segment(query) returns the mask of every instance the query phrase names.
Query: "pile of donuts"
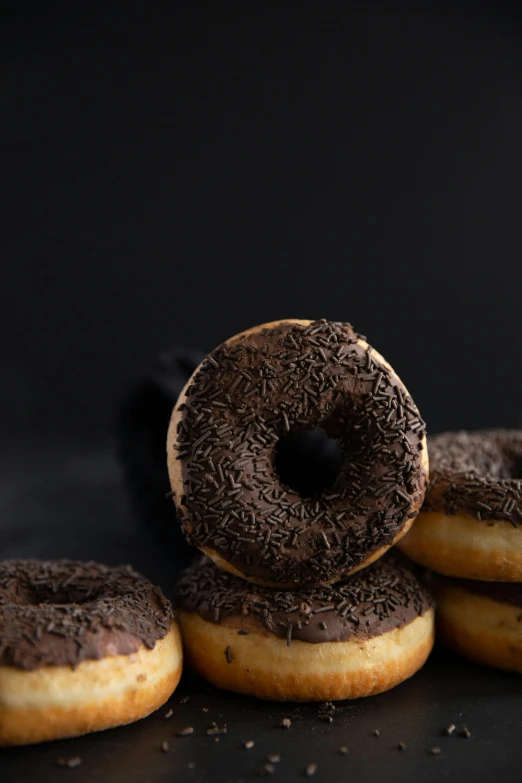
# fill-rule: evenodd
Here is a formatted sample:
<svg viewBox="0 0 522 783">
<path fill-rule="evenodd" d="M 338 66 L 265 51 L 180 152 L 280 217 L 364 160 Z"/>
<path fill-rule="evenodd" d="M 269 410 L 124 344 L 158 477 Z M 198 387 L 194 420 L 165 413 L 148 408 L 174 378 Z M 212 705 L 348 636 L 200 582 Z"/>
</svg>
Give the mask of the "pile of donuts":
<svg viewBox="0 0 522 783">
<path fill-rule="evenodd" d="M 377 694 L 398 684 L 420 668 L 431 651 L 434 637 L 434 612 L 430 594 L 404 560 L 386 552 L 407 533 L 422 505 L 428 478 L 428 458 L 424 423 L 409 393 L 391 367 L 349 324 L 287 320 L 266 324 L 234 336 L 212 352 L 195 371 L 182 392 L 173 413 L 167 439 L 168 467 L 174 502 L 188 540 L 204 553 L 181 577 L 175 594 L 186 659 L 195 670 L 219 687 L 274 700 L 337 700 Z M 317 494 L 298 492 L 283 482 L 276 468 L 278 444 L 291 433 L 319 428 L 340 445 L 341 459 L 332 485 Z"/>
<path fill-rule="evenodd" d="M 346 322 L 284 320 L 252 328 L 226 341 L 205 358 L 188 381 L 174 409 L 167 437 L 167 464 L 176 511 L 186 537 L 201 553 L 179 578 L 174 591 L 174 609 L 162 592 L 126 565 L 112 568 L 91 562 L 18 560 L 0 563 L 0 745 L 24 744 L 83 734 L 136 721 L 157 709 L 173 694 L 181 675 L 183 656 L 196 671 L 218 687 L 271 700 L 330 701 L 379 694 L 412 676 L 425 662 L 435 641 L 435 595 L 442 637 L 467 656 L 488 664 L 522 672 L 522 545 L 522 479 L 522 432 L 445 433 L 430 440 L 428 455 L 425 424 L 405 386 L 390 365 Z M 327 483 L 291 486 L 281 463 L 282 445 L 291 437 L 320 430 L 337 445 L 337 466 Z"/>
<path fill-rule="evenodd" d="M 490 430 L 489 431 L 444 433 L 430 439 L 430 482 L 422 509 L 414 525 L 399 546 L 410 559 L 430 569 L 429 584 L 436 598 L 438 630 L 446 642 L 467 657 L 480 663 L 511 671 L 522 672 L 522 430 Z"/>
</svg>

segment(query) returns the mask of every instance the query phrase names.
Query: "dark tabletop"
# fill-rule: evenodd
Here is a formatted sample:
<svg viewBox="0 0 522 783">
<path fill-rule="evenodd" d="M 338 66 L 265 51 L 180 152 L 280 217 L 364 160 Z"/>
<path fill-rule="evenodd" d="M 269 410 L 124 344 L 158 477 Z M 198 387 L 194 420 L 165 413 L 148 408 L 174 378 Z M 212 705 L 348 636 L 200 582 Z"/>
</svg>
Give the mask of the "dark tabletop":
<svg viewBox="0 0 522 783">
<path fill-rule="evenodd" d="M 330 723 L 319 705 L 274 704 L 219 691 L 187 671 L 169 704 L 152 716 L 133 725 L 77 739 L 0 751 L 0 782 L 21 783 L 37 780 L 112 783 L 214 782 L 257 780 L 270 753 L 282 758 L 275 766 L 274 778 L 287 781 L 303 780 L 308 764 L 317 764 L 314 781 L 341 781 L 469 781 L 520 781 L 517 760 L 520 756 L 519 721 L 522 702 L 520 678 L 470 664 L 442 648 L 437 649 L 424 669 L 408 682 L 380 696 L 337 704 Z M 110 446 L 82 452 L 44 445 L 5 448 L 0 466 L 0 557 L 26 556 L 96 558 L 109 563 L 128 561 L 168 589 L 172 581 L 169 553 L 133 522 Z M 73 769 L 59 767 L 58 760 L 80 756 L 83 764 Z M 228 730 L 216 740 L 205 732 L 214 722 Z M 194 726 L 193 735 L 180 739 L 175 733 L 188 726 Z M 280 720 L 288 715 L 293 722 L 289 729 L 280 728 Z M 444 729 L 453 722 L 457 727 L 452 737 L 444 736 Z M 255 740 L 252 750 L 242 748 L 246 740 Z M 469 739 L 460 734 L 465 726 L 472 733 Z M 164 718 L 169 706 L 174 711 L 170 721 Z M 163 741 L 170 743 L 167 754 L 160 749 Z M 431 748 L 440 748 L 440 754 L 432 755 Z M 396 748 L 403 741 L 406 750 Z"/>
</svg>

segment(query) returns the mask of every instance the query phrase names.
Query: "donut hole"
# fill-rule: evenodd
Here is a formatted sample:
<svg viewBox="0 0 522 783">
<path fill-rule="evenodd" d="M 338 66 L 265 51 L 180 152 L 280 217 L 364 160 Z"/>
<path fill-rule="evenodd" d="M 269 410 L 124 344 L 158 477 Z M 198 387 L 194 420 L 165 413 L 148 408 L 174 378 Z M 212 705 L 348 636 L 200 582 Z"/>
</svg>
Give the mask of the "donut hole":
<svg viewBox="0 0 522 783">
<path fill-rule="evenodd" d="M 290 433 L 280 438 L 275 448 L 275 468 L 281 482 L 304 498 L 313 498 L 332 488 L 340 471 L 343 460 L 343 453 L 338 440 L 329 436 L 323 428 L 318 427 L 311 430 Z"/>
</svg>

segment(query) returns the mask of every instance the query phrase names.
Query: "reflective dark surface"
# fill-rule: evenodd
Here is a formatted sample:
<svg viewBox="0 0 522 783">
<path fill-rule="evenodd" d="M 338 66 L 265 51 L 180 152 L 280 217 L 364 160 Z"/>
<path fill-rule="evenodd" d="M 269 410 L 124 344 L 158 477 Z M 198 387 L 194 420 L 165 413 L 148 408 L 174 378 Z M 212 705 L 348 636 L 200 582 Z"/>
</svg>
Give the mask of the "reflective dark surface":
<svg viewBox="0 0 522 783">
<path fill-rule="evenodd" d="M 349 781 L 389 781 L 393 783 L 461 781 L 488 783 L 494 778 L 507 782 L 519 780 L 521 684 L 519 677 L 476 666 L 440 648 L 420 673 L 394 690 L 370 699 L 339 703 L 331 724 L 320 718 L 318 705 L 278 705 L 218 691 L 187 671 L 169 703 L 157 713 L 133 725 L 77 739 L 0 751 L 0 780 L 4 783 L 31 783 L 36 780 L 112 783 L 231 783 L 258 779 L 269 754 L 281 754 L 273 779 L 300 781 L 308 764 L 318 764 L 314 780 L 330 783 Z M 133 521 L 110 448 L 82 452 L 43 444 L 37 449 L 10 444 L 0 461 L 0 558 L 21 556 L 94 558 L 111 563 L 128 561 L 168 589 L 174 577 L 171 554 Z M 204 732 L 214 721 L 228 730 L 217 742 Z M 75 769 L 59 768 L 57 759 L 80 756 L 83 764 Z M 193 725 L 193 736 L 176 738 L 177 730 Z M 458 727 L 452 737 L 443 736 L 444 729 L 453 722 Z M 288 715 L 292 721 L 291 729 L 281 729 L 278 723 Z M 468 740 L 458 734 L 465 725 L 472 734 Z M 245 740 L 255 740 L 251 751 L 242 747 Z M 174 715 L 168 721 L 163 717 L 170 706 Z M 169 742 L 169 753 L 160 750 L 163 741 Z M 431 755 L 432 747 L 441 747 L 440 755 Z M 407 744 L 404 752 L 396 749 L 399 742 Z M 339 752 L 343 745 L 349 750 L 345 756 Z M 191 696 L 187 703 L 179 703 L 185 695 Z"/>
</svg>

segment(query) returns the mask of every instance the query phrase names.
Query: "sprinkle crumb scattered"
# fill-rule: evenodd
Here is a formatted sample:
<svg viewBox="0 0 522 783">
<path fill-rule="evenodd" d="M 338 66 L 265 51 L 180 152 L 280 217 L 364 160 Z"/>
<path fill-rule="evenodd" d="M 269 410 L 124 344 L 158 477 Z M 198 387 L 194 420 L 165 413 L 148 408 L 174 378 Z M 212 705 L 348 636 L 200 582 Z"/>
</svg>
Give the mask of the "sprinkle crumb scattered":
<svg viewBox="0 0 522 783">
<path fill-rule="evenodd" d="M 272 775 L 275 773 L 276 769 L 274 765 L 269 763 L 266 763 L 263 768 L 263 774 L 266 775 Z"/>
<path fill-rule="evenodd" d="M 169 720 L 173 715 L 173 709 L 170 709 L 165 713 L 164 718 L 165 720 Z"/>
<path fill-rule="evenodd" d="M 177 736 L 180 737 L 186 737 L 191 735 L 194 733 L 194 729 L 192 726 L 188 726 L 184 728 L 177 732 Z"/>
<path fill-rule="evenodd" d="M 190 696 L 188 695 L 184 696 L 180 699 L 180 704 L 184 704 L 188 702 L 190 700 Z"/>
<path fill-rule="evenodd" d="M 275 764 L 280 762 L 281 758 L 280 754 L 278 754 L 272 753 L 267 756 L 267 761 L 272 764 Z"/>
<path fill-rule="evenodd" d="M 380 735 L 380 730 L 378 729 L 374 729 L 373 732 L 373 736 L 375 737 L 379 737 Z"/>
<path fill-rule="evenodd" d="M 163 741 L 161 745 L 161 748 L 162 752 L 167 753 L 169 750 L 169 745 L 168 741 Z"/>
<path fill-rule="evenodd" d="M 444 732 L 446 736 L 451 736 L 454 732 L 456 728 L 455 724 L 451 723 L 453 724 L 448 725 L 446 728 Z"/>
<path fill-rule="evenodd" d="M 220 738 L 218 737 L 214 737 L 214 741 L 215 743 L 219 743 L 220 742 Z"/>
<path fill-rule="evenodd" d="M 313 777 L 315 774 L 317 770 L 317 764 L 315 762 L 308 764 L 305 769 L 305 773 L 306 777 Z"/>
<path fill-rule="evenodd" d="M 339 749 L 340 754 L 343 755 L 347 755 L 348 753 L 348 748 L 345 746 L 341 746 Z"/>
<path fill-rule="evenodd" d="M 65 767 L 72 769 L 76 768 L 82 764 L 82 758 L 78 756 L 74 757 L 68 758 L 62 758 L 58 759 L 58 766 Z"/>
<path fill-rule="evenodd" d="M 207 707 L 202 707 L 201 710 L 202 712 L 207 713 L 209 712 L 209 708 Z"/>
<path fill-rule="evenodd" d="M 406 749 L 406 744 L 402 741 L 398 743 L 397 748 L 398 750 L 405 751 Z"/>
<path fill-rule="evenodd" d="M 253 748 L 255 744 L 253 740 L 248 740 L 243 743 L 243 747 L 248 750 L 252 749 Z"/>
<path fill-rule="evenodd" d="M 471 733 L 467 727 L 464 727 L 461 732 L 462 736 L 466 738 L 470 738 L 471 737 Z"/>
<path fill-rule="evenodd" d="M 280 725 L 282 728 L 287 729 L 291 727 L 292 723 L 290 718 L 286 717 L 281 720 Z"/>
<path fill-rule="evenodd" d="M 218 726 L 215 721 L 212 724 L 212 726 L 206 729 L 206 736 L 216 736 L 220 735 L 227 734 L 227 728 L 226 724 L 221 727 Z"/>
<path fill-rule="evenodd" d="M 227 663 L 230 664 L 232 663 L 232 656 L 231 647 L 229 646 L 227 646 L 225 650 L 225 655 Z"/>
<path fill-rule="evenodd" d="M 441 748 L 437 746 L 438 747 L 432 747 L 430 750 L 431 755 L 439 755 L 441 752 Z"/>
</svg>

